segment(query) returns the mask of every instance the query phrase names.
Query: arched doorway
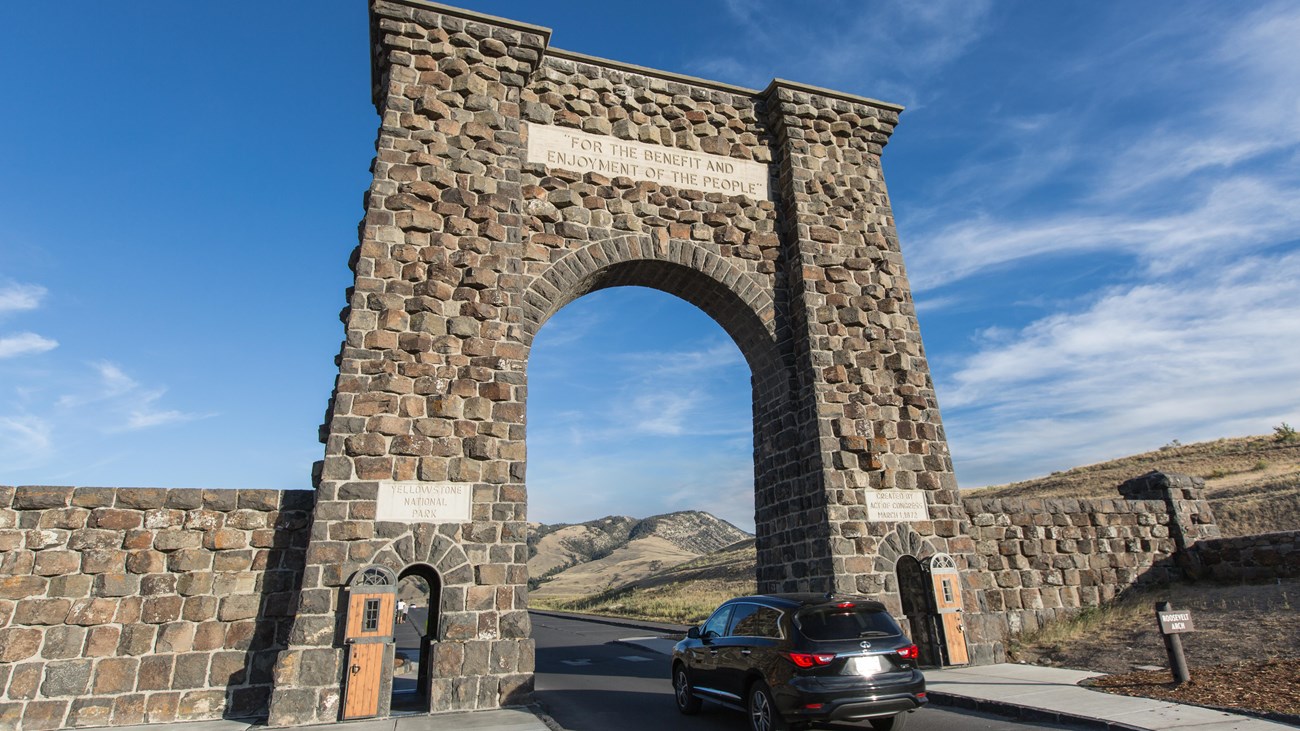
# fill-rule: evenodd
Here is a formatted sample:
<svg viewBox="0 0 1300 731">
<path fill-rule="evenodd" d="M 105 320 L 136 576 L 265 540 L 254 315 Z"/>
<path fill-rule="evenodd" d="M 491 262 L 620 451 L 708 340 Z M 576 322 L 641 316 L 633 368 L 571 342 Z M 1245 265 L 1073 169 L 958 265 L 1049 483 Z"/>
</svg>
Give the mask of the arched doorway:
<svg viewBox="0 0 1300 731">
<path fill-rule="evenodd" d="M 915 556 L 905 555 L 898 559 L 896 569 L 902 609 L 910 636 L 919 648 L 921 665 L 939 666 L 942 658 L 936 625 L 929 579 L 921 562 Z"/>
<path fill-rule="evenodd" d="M 433 647 L 438 638 L 441 591 L 441 580 L 436 570 L 424 564 L 413 564 L 404 569 L 398 576 L 397 589 L 397 615 L 394 633 L 396 647 L 393 672 L 391 710 L 395 713 L 425 713 L 430 711 Z"/>
</svg>

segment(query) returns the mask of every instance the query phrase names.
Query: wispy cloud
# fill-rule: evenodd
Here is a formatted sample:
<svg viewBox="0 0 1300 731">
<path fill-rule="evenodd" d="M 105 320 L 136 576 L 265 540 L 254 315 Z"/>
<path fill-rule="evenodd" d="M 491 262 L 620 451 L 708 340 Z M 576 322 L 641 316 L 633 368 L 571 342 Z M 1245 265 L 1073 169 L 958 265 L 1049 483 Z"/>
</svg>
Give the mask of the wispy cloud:
<svg viewBox="0 0 1300 731">
<path fill-rule="evenodd" d="M 37 309 L 48 292 L 45 288 L 37 285 L 14 283 L 0 284 L 0 315 L 11 312 Z"/>
<path fill-rule="evenodd" d="M 99 376 L 98 380 L 74 392 L 63 394 L 56 403 L 63 410 L 79 409 L 92 405 L 107 418 L 103 420 L 103 430 L 110 433 L 142 430 L 163 425 L 205 418 L 211 414 L 189 413 L 157 406 L 166 393 L 166 387 L 144 387 L 116 364 L 108 361 L 98 361 L 89 365 Z"/>
<path fill-rule="evenodd" d="M 1200 276 L 1110 289 L 1080 312 L 1052 314 L 1015 331 L 999 330 L 985 335 L 977 352 L 943 384 L 942 391 L 954 452 L 964 455 L 958 472 L 964 486 L 1006 481 L 1159 446 L 1173 438 L 1187 440 L 1232 435 L 1237 429 L 1258 433 L 1300 411 L 1300 368 L 1300 319 L 1295 311 L 1300 298 L 1300 252 L 1277 257 L 1251 257 L 1223 270 L 1207 269 Z"/>
<path fill-rule="evenodd" d="M 24 416 L 0 416 L 0 460 L 8 470 L 23 469 L 41 464 L 52 452 L 51 426 L 44 420 L 38 417 Z"/>
<path fill-rule="evenodd" d="M 820 5 L 816 14 L 777 0 L 728 0 L 724 6 L 740 32 L 733 35 L 739 42 L 712 46 L 710 54 L 698 57 L 688 64 L 693 72 L 736 83 L 762 87 L 775 76 L 877 96 L 914 105 L 920 100 L 922 83 L 964 53 L 984 33 L 991 3 L 984 0 L 944 0 L 923 4 L 892 0 L 864 4 Z M 798 54 L 780 55 L 771 53 L 771 48 L 798 48 Z M 863 69 L 873 70 L 872 78 L 864 78 Z"/>
<path fill-rule="evenodd" d="M 53 349 L 58 345 L 57 341 L 29 332 L 24 332 L 13 335 L 0 336 L 0 359 L 8 358 L 31 354 L 46 352 Z"/>
</svg>

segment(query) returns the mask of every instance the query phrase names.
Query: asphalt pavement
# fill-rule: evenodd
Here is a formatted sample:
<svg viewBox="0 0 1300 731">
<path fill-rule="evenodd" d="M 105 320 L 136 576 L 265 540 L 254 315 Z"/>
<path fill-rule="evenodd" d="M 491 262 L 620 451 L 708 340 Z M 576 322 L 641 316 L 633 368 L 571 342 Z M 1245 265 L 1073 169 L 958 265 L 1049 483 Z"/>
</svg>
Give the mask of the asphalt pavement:
<svg viewBox="0 0 1300 731">
<path fill-rule="evenodd" d="M 539 706 L 561 727 L 569 731 L 660 731 L 664 729 L 681 729 L 685 731 L 744 731 L 748 720 L 740 713 L 707 702 L 699 716 L 683 716 L 676 710 L 669 678 L 668 656 L 661 650 L 672 647 L 669 641 L 652 642 L 661 626 L 632 623 L 608 624 L 552 614 L 533 613 L 533 636 L 537 644 L 536 696 Z M 1069 729 L 1084 728 L 1067 724 L 1019 721 L 972 710 L 930 707 L 916 711 L 908 721 L 908 731 L 1020 731 L 1028 729 Z M 860 731 L 871 728 L 868 724 L 840 724 L 822 725 L 828 731 Z"/>
</svg>

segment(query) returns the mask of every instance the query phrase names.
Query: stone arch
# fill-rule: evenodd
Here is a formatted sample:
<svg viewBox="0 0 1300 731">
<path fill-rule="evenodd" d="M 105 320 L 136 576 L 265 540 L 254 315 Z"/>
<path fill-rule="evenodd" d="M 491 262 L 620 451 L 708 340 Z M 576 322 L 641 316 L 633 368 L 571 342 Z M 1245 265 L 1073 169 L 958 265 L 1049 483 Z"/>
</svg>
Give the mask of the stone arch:
<svg viewBox="0 0 1300 731">
<path fill-rule="evenodd" d="M 895 572 L 897 561 L 904 556 L 911 556 L 924 564 L 925 560 L 937 554 L 938 550 L 932 544 L 929 539 L 923 536 L 906 523 L 898 523 L 885 537 L 878 547 L 875 559 L 875 567 L 878 572 L 891 574 Z"/>
<path fill-rule="evenodd" d="M 644 286 L 674 295 L 696 306 L 710 316 L 733 338 L 755 374 L 771 372 L 778 364 L 775 303 L 769 289 L 713 251 L 687 240 L 667 239 L 657 243 L 648 235 L 625 235 L 592 242 L 565 254 L 528 285 L 523 296 L 523 342 L 529 345 L 542 325 L 563 306 L 590 292 L 621 286 Z"/>
<path fill-rule="evenodd" d="M 420 564 L 428 566 L 438 573 L 444 588 L 469 585 L 474 582 L 474 571 L 465 552 L 460 544 L 437 530 L 439 526 L 434 524 L 414 524 L 407 533 L 391 540 L 388 545 L 376 553 L 373 563 L 391 570 L 396 576 L 411 565 Z"/>
</svg>

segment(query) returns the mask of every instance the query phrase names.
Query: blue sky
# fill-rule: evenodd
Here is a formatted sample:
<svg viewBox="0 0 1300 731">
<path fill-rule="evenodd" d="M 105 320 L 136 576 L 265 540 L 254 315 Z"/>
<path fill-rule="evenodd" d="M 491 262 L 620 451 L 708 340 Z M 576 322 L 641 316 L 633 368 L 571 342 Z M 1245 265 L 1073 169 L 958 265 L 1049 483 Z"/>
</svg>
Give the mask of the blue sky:
<svg viewBox="0 0 1300 731">
<path fill-rule="evenodd" d="M 535 3 L 484 0 L 465 7 L 551 27 L 556 47 L 758 88 L 776 76 L 902 103 L 908 108 L 883 160 L 959 481 L 966 488 L 1020 479 L 1181 441 L 1266 432 L 1280 421 L 1300 422 L 1300 34 L 1300 3 L 900 2 Z M 105 3 L 75 1 L 52 4 L 7 3 L 0 10 L 0 368 L 0 484 L 306 488 L 342 330 L 338 321 L 377 122 L 369 97 L 366 14 L 362 2 Z M 630 288 L 597 293 L 565 307 L 540 333 L 529 367 L 530 518 L 550 522 L 701 507 L 752 527 L 748 372 L 724 332 L 692 307 L 659 292 Z"/>
</svg>

